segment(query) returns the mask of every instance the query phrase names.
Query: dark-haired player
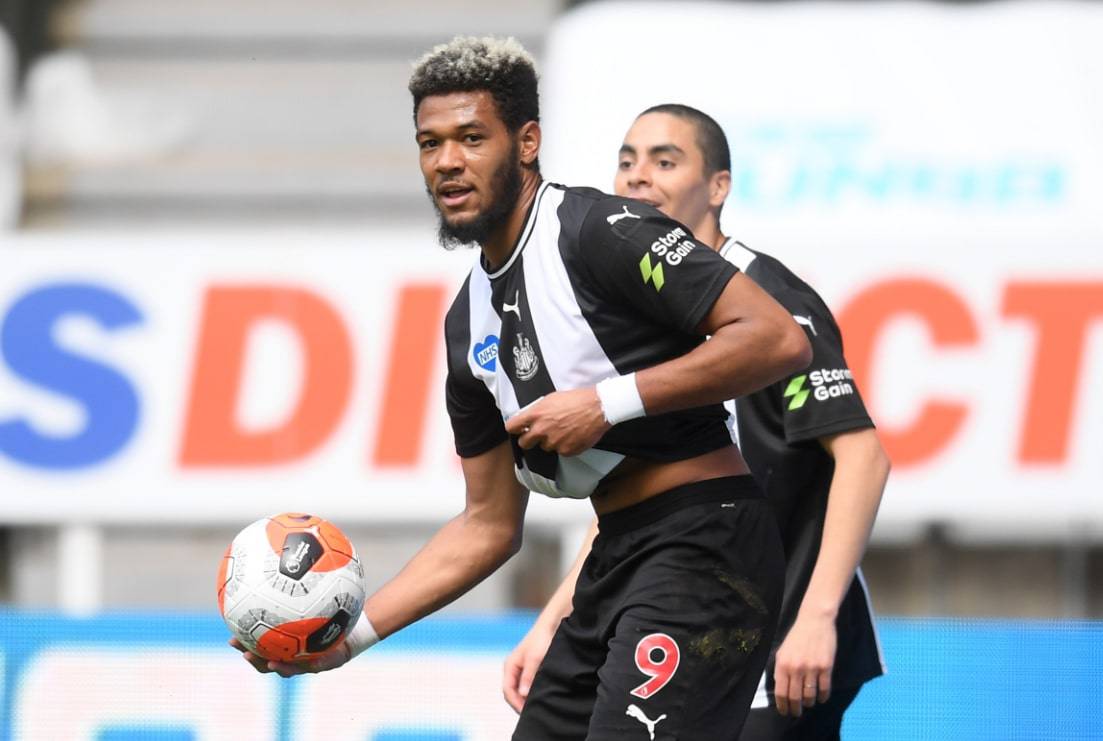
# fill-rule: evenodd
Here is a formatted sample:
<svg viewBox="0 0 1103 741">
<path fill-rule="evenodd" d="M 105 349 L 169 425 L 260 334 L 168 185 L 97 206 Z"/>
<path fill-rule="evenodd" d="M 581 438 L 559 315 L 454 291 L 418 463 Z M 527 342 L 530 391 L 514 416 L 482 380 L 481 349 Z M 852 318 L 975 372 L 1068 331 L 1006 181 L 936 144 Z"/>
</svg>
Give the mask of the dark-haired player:
<svg viewBox="0 0 1103 741">
<path fill-rule="evenodd" d="M 786 307 L 807 332 L 814 351 L 813 365 L 760 391 L 728 403 L 743 454 L 777 512 L 788 561 L 780 623 L 771 660 L 741 737 L 742 741 L 838 739 L 843 714 L 865 681 L 882 674 L 882 664 L 868 599 L 859 567 L 890 466 L 848 370 L 837 325 L 820 297 L 776 259 L 751 250 L 720 232 L 719 216 L 730 189 L 730 156 L 726 137 L 717 122 L 697 109 L 670 103 L 641 112 L 626 135 L 619 154 L 615 193 L 644 201 L 692 228 L 696 236 L 736 265 Z M 506 662 L 503 687 L 507 700 L 518 710 L 524 705 L 527 688 L 560 619 L 571 612 L 570 598 L 576 573 L 571 572 L 532 629 Z M 775 696 L 777 711 L 769 706 L 768 695 Z"/>
<path fill-rule="evenodd" d="M 337 667 L 368 644 L 447 604 L 493 571 L 518 549 L 528 492 L 591 500 L 602 527 L 576 588 L 576 609 L 555 638 L 514 733 L 517 740 L 639 738 L 715 741 L 732 738 L 741 726 L 768 655 L 781 596 L 783 561 L 774 517 L 727 432 L 723 400 L 751 392 L 806 366 L 811 357 L 807 338 L 785 309 L 677 222 L 645 204 L 583 188 L 567 188 L 542 181 L 538 165 L 540 139 L 536 77 L 530 56 L 514 41 L 461 38 L 437 48 L 419 62 L 410 81 L 422 173 L 439 215 L 443 242 L 477 242 L 480 256 L 445 318 L 448 370 L 446 398 L 466 483 L 466 509 L 442 528 L 396 577 L 369 598 L 346 651 L 305 668 L 268 663 L 247 654 L 256 667 L 286 674 Z"/>
</svg>

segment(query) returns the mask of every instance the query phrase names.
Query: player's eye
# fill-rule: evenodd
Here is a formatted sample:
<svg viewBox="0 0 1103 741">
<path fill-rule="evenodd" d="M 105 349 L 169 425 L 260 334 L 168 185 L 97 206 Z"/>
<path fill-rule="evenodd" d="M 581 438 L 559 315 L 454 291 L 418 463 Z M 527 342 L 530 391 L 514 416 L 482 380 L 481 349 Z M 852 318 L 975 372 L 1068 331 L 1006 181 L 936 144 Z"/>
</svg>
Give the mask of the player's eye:
<svg viewBox="0 0 1103 741">
<path fill-rule="evenodd" d="M 484 138 L 478 134 L 467 134 L 464 138 L 465 142 L 473 144 L 480 142 Z"/>
<path fill-rule="evenodd" d="M 438 141 L 431 139 L 423 139 L 418 143 L 420 150 L 426 150 L 431 149 L 436 147 Z"/>
<path fill-rule="evenodd" d="M 659 160 L 658 165 L 661 169 L 672 169 L 675 165 L 674 161 L 668 160 Z"/>
<path fill-rule="evenodd" d="M 631 161 L 625 160 L 621 160 L 618 164 L 619 169 L 624 170 L 628 170 L 632 168 L 633 164 Z"/>
</svg>

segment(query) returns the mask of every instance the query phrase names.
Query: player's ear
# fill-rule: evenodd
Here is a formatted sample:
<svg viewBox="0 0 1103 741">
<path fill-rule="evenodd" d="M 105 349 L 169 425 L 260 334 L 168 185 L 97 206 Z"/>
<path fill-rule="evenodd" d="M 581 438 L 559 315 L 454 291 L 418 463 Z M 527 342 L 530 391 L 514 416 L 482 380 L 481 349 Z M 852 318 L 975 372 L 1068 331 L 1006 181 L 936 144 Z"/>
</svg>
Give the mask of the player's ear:
<svg viewBox="0 0 1103 741">
<path fill-rule="evenodd" d="M 731 188 L 731 174 L 729 170 L 719 170 L 711 175 L 709 179 L 709 203 L 711 208 L 718 208 L 722 207 L 730 192 Z"/>
<path fill-rule="evenodd" d="M 520 163 L 525 166 L 531 166 L 538 158 L 542 135 L 539 123 L 535 121 L 529 121 L 520 127 L 517 136 Z"/>
</svg>

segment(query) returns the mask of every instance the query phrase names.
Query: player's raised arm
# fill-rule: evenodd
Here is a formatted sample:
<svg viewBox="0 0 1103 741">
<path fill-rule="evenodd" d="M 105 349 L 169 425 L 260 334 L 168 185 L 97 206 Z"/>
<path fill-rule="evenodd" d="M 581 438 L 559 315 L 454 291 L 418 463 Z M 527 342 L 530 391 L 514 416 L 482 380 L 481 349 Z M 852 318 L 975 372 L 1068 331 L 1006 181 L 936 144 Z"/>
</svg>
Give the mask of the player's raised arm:
<svg viewBox="0 0 1103 741">
<path fill-rule="evenodd" d="M 686 227 L 644 204 L 610 198 L 594 207 L 583 223 L 581 234 L 589 246 L 574 256 L 594 290 L 616 298 L 639 314 L 641 324 L 697 342 L 697 338 L 712 334 L 711 340 L 700 344 L 665 362 L 601 382 L 596 388 L 582 388 L 551 394 L 508 420 L 506 430 L 520 436 L 521 448 L 540 447 L 570 456 L 593 445 L 614 424 L 629 419 L 720 403 L 758 390 L 808 365 L 812 352 L 804 332 L 778 302 L 718 254 L 695 240 Z"/>
<path fill-rule="evenodd" d="M 698 333 L 711 335 L 711 339 L 685 355 L 636 374 L 636 380 L 640 395 L 649 414 L 702 405 L 745 395 L 761 389 L 785 375 L 806 367 L 812 358 L 811 348 L 805 335 L 786 310 L 752 280 L 740 273 L 731 277 L 708 313 L 698 326 Z"/>
</svg>

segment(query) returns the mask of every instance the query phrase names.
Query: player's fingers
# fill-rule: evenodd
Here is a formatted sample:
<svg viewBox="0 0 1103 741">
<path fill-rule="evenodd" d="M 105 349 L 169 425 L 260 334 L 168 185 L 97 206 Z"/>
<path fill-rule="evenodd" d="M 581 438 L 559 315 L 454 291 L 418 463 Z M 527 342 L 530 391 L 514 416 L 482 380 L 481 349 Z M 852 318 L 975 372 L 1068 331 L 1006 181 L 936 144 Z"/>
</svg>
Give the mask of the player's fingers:
<svg viewBox="0 0 1103 741">
<path fill-rule="evenodd" d="M 528 432 L 532 422 L 530 413 L 525 412 L 520 412 L 505 421 L 505 427 L 507 432 L 512 435 L 522 435 Z"/>
<path fill-rule="evenodd" d="M 517 438 L 517 443 L 521 448 L 523 450 L 531 450 L 539 444 L 542 439 L 530 428 L 522 428 L 521 435 L 522 436 Z"/>
<path fill-rule="evenodd" d="M 818 680 L 818 690 L 817 701 L 824 704 L 830 698 L 831 690 L 831 668 L 821 671 Z"/>
<path fill-rule="evenodd" d="M 261 657 L 257 656 L 246 650 L 242 650 L 242 656 L 250 665 L 260 673 L 268 673 L 271 671 L 268 667 L 268 661 Z"/>
<path fill-rule="evenodd" d="M 267 666 L 268 670 L 276 673 L 283 678 L 287 678 L 308 672 L 308 668 L 300 665 L 290 664 L 274 661 L 268 661 Z"/>
<path fill-rule="evenodd" d="M 519 713 L 523 704 L 523 699 L 519 693 L 518 688 L 521 672 L 521 666 L 512 654 L 506 660 L 503 670 L 503 676 L 502 685 L 503 695 L 506 701 L 515 711 Z"/>
<path fill-rule="evenodd" d="M 787 694 L 789 714 L 792 717 L 800 717 L 802 710 L 802 704 L 803 686 L 804 680 L 803 676 L 794 674 L 790 676 Z"/>
<path fill-rule="evenodd" d="M 504 424 L 508 434 L 522 436 L 530 430 L 536 419 L 533 409 L 545 397 L 541 396 L 520 409 L 517 413 L 510 417 Z"/>
<path fill-rule="evenodd" d="M 346 663 L 351 659 L 351 656 L 347 642 L 337 648 L 311 660 L 294 665 L 300 669 L 300 673 L 318 673 L 334 669 Z"/>
<path fill-rule="evenodd" d="M 526 658 L 521 674 L 518 690 L 519 694 L 522 698 L 527 699 L 530 690 L 536 673 L 540 665 L 540 661 L 530 656 Z"/>
<path fill-rule="evenodd" d="M 818 692 L 818 683 L 816 674 L 809 673 L 804 676 L 802 682 L 802 706 L 809 709 L 815 705 Z"/>
<path fill-rule="evenodd" d="M 783 716 L 789 715 L 788 687 L 789 679 L 787 675 L 780 673 L 775 673 L 775 700 L 778 712 Z"/>
<path fill-rule="evenodd" d="M 541 443 L 541 435 L 533 430 L 535 419 L 529 419 L 530 415 L 523 412 L 509 419 L 506 424 L 507 432 L 518 437 L 517 443 L 519 447 L 526 450 L 534 448 Z"/>
</svg>

